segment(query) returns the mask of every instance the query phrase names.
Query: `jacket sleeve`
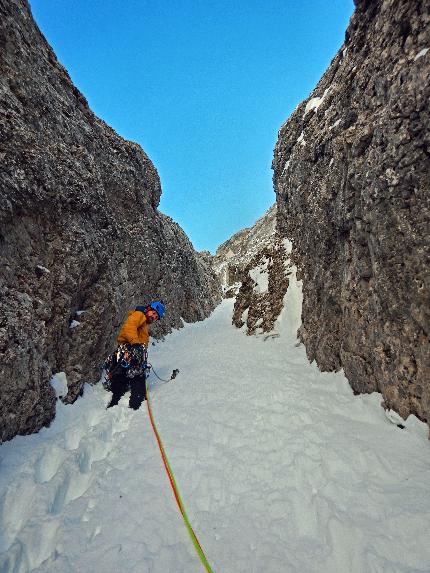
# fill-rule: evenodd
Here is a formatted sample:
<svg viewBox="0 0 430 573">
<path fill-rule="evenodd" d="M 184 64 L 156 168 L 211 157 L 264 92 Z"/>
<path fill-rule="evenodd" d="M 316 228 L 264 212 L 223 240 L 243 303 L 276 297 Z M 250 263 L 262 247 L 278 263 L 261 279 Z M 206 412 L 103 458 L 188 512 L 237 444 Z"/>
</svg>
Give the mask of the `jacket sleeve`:
<svg viewBox="0 0 430 573">
<path fill-rule="evenodd" d="M 137 331 L 146 321 L 145 315 L 141 312 L 135 311 L 128 317 L 124 324 L 121 334 L 125 337 L 127 342 L 131 344 L 140 344 L 139 336 Z"/>
</svg>

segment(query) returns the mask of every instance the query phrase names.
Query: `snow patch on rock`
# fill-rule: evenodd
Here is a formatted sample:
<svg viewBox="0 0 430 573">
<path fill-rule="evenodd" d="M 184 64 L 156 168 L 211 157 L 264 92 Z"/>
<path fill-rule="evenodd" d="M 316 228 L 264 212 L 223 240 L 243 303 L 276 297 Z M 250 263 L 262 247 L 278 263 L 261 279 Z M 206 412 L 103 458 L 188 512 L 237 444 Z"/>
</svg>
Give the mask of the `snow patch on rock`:
<svg viewBox="0 0 430 573">
<path fill-rule="evenodd" d="M 268 291 L 268 265 L 269 261 L 266 257 L 257 267 L 250 270 L 249 275 L 254 282 L 254 289 L 253 289 L 255 293 L 263 293 Z"/>
<path fill-rule="evenodd" d="M 429 50 L 429 48 L 424 48 L 418 52 L 414 58 L 414 61 L 418 60 L 420 58 L 425 56 Z"/>
<path fill-rule="evenodd" d="M 324 94 L 320 97 L 314 97 L 310 99 L 307 103 L 305 108 L 304 115 L 305 117 L 310 111 L 314 110 L 316 112 L 320 106 L 323 102 L 328 93 L 330 88 L 327 88 L 324 92 Z"/>
<path fill-rule="evenodd" d="M 65 397 L 68 392 L 68 387 L 67 378 L 65 372 L 58 372 L 51 378 L 50 383 L 53 388 L 54 388 L 55 394 L 57 398 Z"/>
</svg>

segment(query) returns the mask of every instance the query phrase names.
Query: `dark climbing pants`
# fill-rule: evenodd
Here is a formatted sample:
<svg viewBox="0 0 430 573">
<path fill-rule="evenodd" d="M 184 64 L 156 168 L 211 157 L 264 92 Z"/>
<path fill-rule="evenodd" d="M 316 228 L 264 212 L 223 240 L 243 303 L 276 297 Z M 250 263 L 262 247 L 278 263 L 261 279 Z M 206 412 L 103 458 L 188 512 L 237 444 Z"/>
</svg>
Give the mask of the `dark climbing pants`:
<svg viewBox="0 0 430 573">
<path fill-rule="evenodd" d="M 130 389 L 131 392 L 129 402 L 129 407 L 135 410 L 139 409 L 142 402 L 146 397 L 145 374 L 131 378 L 127 378 L 121 368 L 121 370 L 117 373 L 115 373 L 112 379 L 111 384 L 112 397 L 110 402 L 107 407 L 108 408 L 117 405 L 122 396 Z"/>
</svg>

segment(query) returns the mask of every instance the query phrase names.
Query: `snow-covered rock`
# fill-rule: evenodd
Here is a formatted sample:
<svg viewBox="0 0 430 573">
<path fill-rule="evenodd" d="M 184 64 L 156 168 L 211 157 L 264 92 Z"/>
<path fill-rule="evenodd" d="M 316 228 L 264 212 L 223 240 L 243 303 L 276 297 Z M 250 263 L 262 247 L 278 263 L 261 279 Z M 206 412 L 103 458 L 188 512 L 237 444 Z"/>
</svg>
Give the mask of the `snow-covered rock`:
<svg viewBox="0 0 430 573">
<path fill-rule="evenodd" d="M 241 282 L 234 305 L 233 322 L 238 328 L 246 326 L 246 334 L 260 334 L 272 332 L 276 321 L 284 308 L 284 300 L 289 284 L 289 278 L 293 270 L 289 255 L 292 246 L 283 241 L 276 232 L 271 238 L 270 243 L 261 249 L 250 261 L 240 274 Z"/>
<path fill-rule="evenodd" d="M 213 267 L 216 273 L 219 277 L 225 291 L 231 294 L 237 294 L 237 285 L 240 285 L 240 277 L 243 270 L 254 256 L 266 246 L 271 245 L 274 239 L 276 224 L 276 205 L 274 205 L 260 218 L 256 222 L 252 227 L 243 229 L 235 234 L 218 248 L 212 262 Z M 230 291 L 233 286 L 233 292 Z"/>
<path fill-rule="evenodd" d="M 223 285 L 225 298 L 235 298 L 233 317 L 233 322 L 239 329 L 246 325 L 247 334 L 267 333 L 272 330 L 275 322 L 282 310 L 284 297 L 288 284 L 288 271 L 290 264 L 285 242 L 280 237 L 276 231 L 276 217 L 277 209 L 275 204 L 251 227 L 242 230 L 234 235 L 218 248 L 212 264 Z"/>
</svg>

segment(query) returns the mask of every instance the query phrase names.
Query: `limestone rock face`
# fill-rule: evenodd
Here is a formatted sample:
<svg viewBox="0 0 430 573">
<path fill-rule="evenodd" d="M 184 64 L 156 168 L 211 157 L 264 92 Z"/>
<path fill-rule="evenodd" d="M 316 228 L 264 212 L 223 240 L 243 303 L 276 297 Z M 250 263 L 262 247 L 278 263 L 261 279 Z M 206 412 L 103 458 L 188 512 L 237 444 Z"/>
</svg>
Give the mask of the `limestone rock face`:
<svg viewBox="0 0 430 573">
<path fill-rule="evenodd" d="M 284 297 L 289 285 L 289 276 L 291 272 L 291 265 L 285 243 L 276 232 L 272 237 L 271 243 L 262 248 L 251 260 L 241 272 L 241 284 L 235 302 L 233 314 L 233 324 L 239 328 L 246 326 L 246 333 L 249 335 L 269 333 L 273 330 L 275 323 L 283 308 Z"/>
<path fill-rule="evenodd" d="M 283 307 L 283 299 L 289 285 L 288 276 L 290 269 L 289 259 L 285 242 L 276 231 L 276 203 L 251 227 L 241 230 L 220 246 L 211 262 L 223 285 L 225 298 L 235 298 L 233 317 L 233 324 L 239 328 L 246 326 L 246 333 L 250 335 L 270 333 Z"/>
<path fill-rule="evenodd" d="M 159 337 L 182 324 L 181 317 L 190 322 L 206 318 L 222 296 L 219 282 L 207 261 L 193 250 L 191 243 L 178 225 L 157 210 L 161 192 L 159 177 L 151 161 L 138 145 L 124 140 L 91 112 L 85 99 L 73 84 L 35 24 L 26 0 L 0 0 L 0 360 L 0 440 L 35 431 L 53 419 L 55 396 L 49 382 L 52 373 L 65 370 L 68 381 L 67 401 L 73 401 L 81 392 L 84 381 L 95 381 L 99 375 L 98 368 L 113 347 L 117 331 L 129 308 L 156 298 L 163 299 L 167 308 L 166 317 L 152 333 Z"/>
<path fill-rule="evenodd" d="M 293 258 L 303 282 L 303 301 L 302 324 L 299 334 L 307 349 L 309 360 L 315 359 L 322 370 L 344 370 L 355 392 L 382 391 L 386 407 L 396 410 L 405 418 L 411 412 L 423 420 L 430 420 L 430 192 L 430 3 L 422 0 L 368 0 L 358 2 L 346 34 L 345 43 L 309 98 L 300 105 L 280 130 L 273 161 L 275 191 L 277 196 L 279 232 L 293 242 Z"/>
<path fill-rule="evenodd" d="M 273 205 L 252 227 L 243 229 L 222 244 L 217 250 L 215 255 L 212 260 L 212 264 L 215 271 L 224 287 L 225 292 L 227 296 L 235 296 L 240 285 L 242 272 L 251 260 L 265 247 L 273 244 L 276 224 L 276 205 Z"/>
</svg>

